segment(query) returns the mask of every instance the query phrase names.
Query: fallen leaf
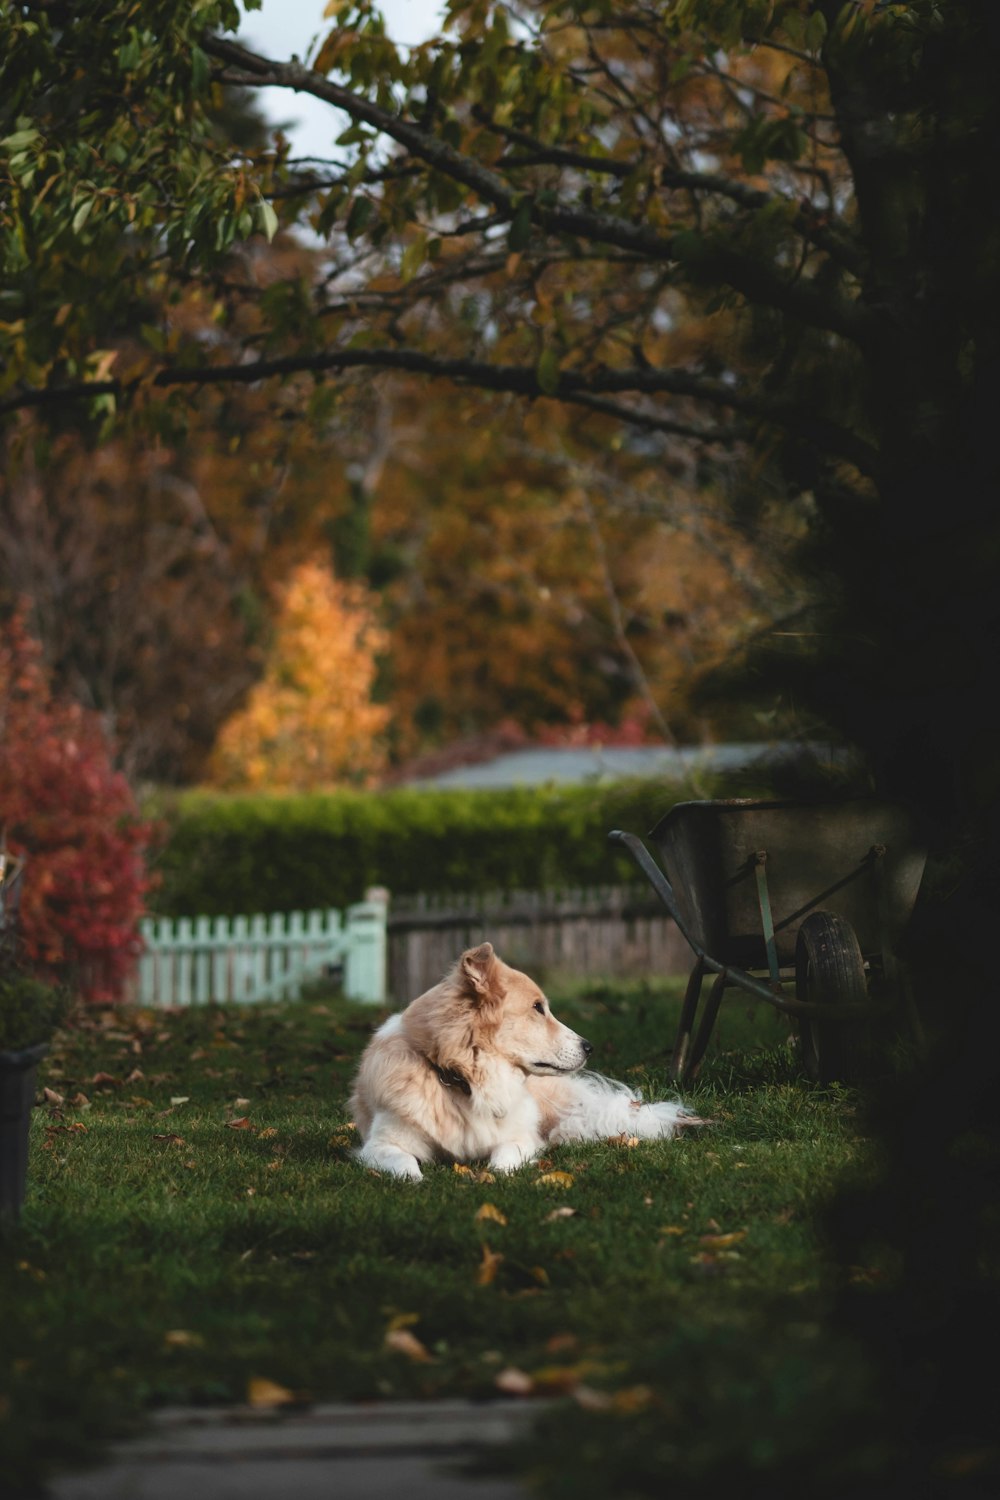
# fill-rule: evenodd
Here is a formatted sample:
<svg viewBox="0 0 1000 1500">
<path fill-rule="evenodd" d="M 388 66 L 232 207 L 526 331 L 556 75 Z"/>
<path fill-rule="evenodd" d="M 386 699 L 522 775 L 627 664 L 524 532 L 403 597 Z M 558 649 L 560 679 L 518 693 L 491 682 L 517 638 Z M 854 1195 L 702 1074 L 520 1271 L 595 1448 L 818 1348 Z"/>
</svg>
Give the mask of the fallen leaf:
<svg viewBox="0 0 1000 1500">
<path fill-rule="evenodd" d="M 681 1236 L 688 1232 L 684 1226 L 670 1225 L 662 1225 L 658 1231 L 662 1234 L 676 1236 Z"/>
<path fill-rule="evenodd" d="M 709 1249 L 716 1250 L 727 1249 L 743 1241 L 747 1235 L 746 1229 L 729 1233 L 717 1234 L 707 1234 L 699 1236 L 699 1244 Z"/>
<path fill-rule="evenodd" d="M 453 1171 L 464 1177 L 468 1177 L 470 1181 L 478 1183 L 495 1183 L 495 1175 L 484 1169 L 474 1169 L 459 1163 L 453 1163 Z"/>
<path fill-rule="evenodd" d="M 638 1146 L 640 1137 L 622 1132 L 609 1138 L 610 1143 L 619 1145 L 630 1148 Z"/>
<path fill-rule="evenodd" d="M 167 1347 L 190 1348 L 197 1348 L 204 1347 L 204 1338 L 198 1333 L 184 1329 L 175 1329 L 167 1331 L 164 1335 L 164 1343 Z"/>
<path fill-rule="evenodd" d="M 114 1076 L 106 1072 L 99 1072 L 94 1075 L 90 1081 L 93 1086 L 108 1088 L 116 1087 L 120 1086 L 121 1080 Z"/>
<path fill-rule="evenodd" d="M 570 1392 L 581 1383 L 584 1376 L 606 1371 L 607 1367 L 593 1360 L 584 1360 L 572 1365 L 552 1365 L 536 1368 L 532 1373 L 532 1382 L 535 1390 L 544 1389 L 551 1392 Z"/>
<path fill-rule="evenodd" d="M 170 1098 L 170 1103 L 171 1107 L 179 1106 L 189 1102 L 190 1096 L 174 1096 Z"/>
<path fill-rule="evenodd" d="M 293 1391 L 263 1377 L 252 1377 L 247 1384 L 247 1401 L 250 1406 L 256 1408 L 272 1408 L 295 1403 L 297 1399 Z"/>
<path fill-rule="evenodd" d="M 248 1117 L 243 1116 L 226 1122 L 227 1128 L 236 1129 L 245 1129 L 254 1130 L 255 1128 Z"/>
<path fill-rule="evenodd" d="M 87 1096 L 81 1092 L 77 1092 L 68 1100 L 71 1106 L 81 1110 L 87 1110 L 91 1108 L 91 1103 Z"/>
<path fill-rule="evenodd" d="M 495 1278 L 498 1269 L 504 1258 L 502 1253 L 491 1251 L 489 1246 L 484 1242 L 482 1246 L 482 1258 L 476 1272 L 476 1285 L 483 1286 L 491 1284 Z"/>
<path fill-rule="evenodd" d="M 234 1100 L 234 1108 L 243 1109 L 249 1107 L 251 1100 L 248 1098 L 238 1098 Z"/>
<path fill-rule="evenodd" d="M 274 1159 L 265 1164 L 268 1170 L 275 1170 L 281 1168 L 283 1164 L 281 1159 Z"/>
<path fill-rule="evenodd" d="M 493 1221 L 503 1226 L 507 1225 L 508 1219 L 495 1205 L 489 1202 L 485 1202 L 480 1205 L 474 1216 L 475 1221 L 483 1221 L 488 1220 Z"/>
<path fill-rule="evenodd" d="M 578 1210 L 566 1205 L 554 1209 L 545 1215 L 543 1222 L 551 1222 L 577 1215 Z"/>
<path fill-rule="evenodd" d="M 352 1137 L 346 1134 L 338 1134 L 331 1137 L 327 1143 L 328 1147 L 336 1148 L 351 1147 L 354 1143 Z"/>
<path fill-rule="evenodd" d="M 127 1083 L 133 1083 L 144 1080 L 146 1075 L 141 1068 L 136 1067 L 127 1075 L 124 1081 Z"/>
<path fill-rule="evenodd" d="M 645 1385 L 636 1385 L 616 1392 L 612 1399 L 612 1408 L 618 1412 L 630 1413 L 645 1410 L 654 1401 L 654 1393 L 650 1387 Z"/>
<path fill-rule="evenodd" d="M 426 1363 L 434 1362 L 433 1357 L 422 1342 L 411 1332 L 405 1328 L 396 1328 L 386 1331 L 384 1342 L 386 1348 L 404 1355 L 413 1362 Z"/>
<path fill-rule="evenodd" d="M 58 1106 L 64 1104 L 64 1096 L 45 1086 L 43 1090 L 43 1096 L 46 1102 L 54 1106 Z"/>
<path fill-rule="evenodd" d="M 573 1175 L 564 1171 L 556 1170 L 542 1173 L 536 1180 L 536 1185 L 542 1185 L 558 1187 L 562 1189 L 567 1189 L 573 1185 L 574 1181 Z"/>
<path fill-rule="evenodd" d="M 505 1394 L 521 1396 L 530 1395 L 535 1387 L 531 1376 L 516 1367 L 508 1366 L 497 1374 L 494 1380 L 494 1386 Z"/>
<path fill-rule="evenodd" d="M 412 1312 L 399 1312 L 394 1315 L 387 1326 L 387 1331 L 393 1331 L 412 1326 L 419 1322 L 419 1314 Z"/>
<path fill-rule="evenodd" d="M 573 1388 L 570 1393 L 573 1399 L 582 1409 L 593 1412 L 608 1411 L 613 1405 L 612 1398 L 606 1393 L 582 1384 Z"/>
<path fill-rule="evenodd" d="M 275 1138 L 278 1134 L 277 1128 L 273 1126 L 263 1128 L 259 1133 L 259 1139 L 270 1139 Z"/>
<path fill-rule="evenodd" d="M 706 1229 L 712 1231 L 717 1232 L 721 1231 L 721 1226 L 715 1218 L 710 1218 L 706 1223 Z M 688 1205 L 689 1207 L 694 1205 Z"/>
</svg>

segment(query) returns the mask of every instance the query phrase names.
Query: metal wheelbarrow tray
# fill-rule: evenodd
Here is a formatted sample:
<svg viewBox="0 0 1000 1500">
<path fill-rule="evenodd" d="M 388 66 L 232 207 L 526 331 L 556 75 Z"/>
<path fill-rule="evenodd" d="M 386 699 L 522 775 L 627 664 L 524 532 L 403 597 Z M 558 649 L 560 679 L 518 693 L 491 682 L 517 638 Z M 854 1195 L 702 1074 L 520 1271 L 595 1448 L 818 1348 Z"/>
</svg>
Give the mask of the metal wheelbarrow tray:
<svg viewBox="0 0 1000 1500">
<path fill-rule="evenodd" d="M 840 802 L 708 801 L 678 803 L 652 830 L 648 838 L 662 858 L 662 870 L 638 836 L 615 830 L 608 839 L 625 847 L 665 905 L 695 955 L 672 1055 L 671 1072 L 678 1082 L 694 1077 L 703 1057 L 726 987 L 738 987 L 797 1020 L 806 1072 L 817 1081 L 860 1081 L 873 1064 L 871 1024 L 910 998 L 896 950 L 915 903 L 926 859 L 905 809 L 889 803 L 861 798 Z M 705 972 L 717 975 L 696 1031 L 695 1024 Z"/>
</svg>

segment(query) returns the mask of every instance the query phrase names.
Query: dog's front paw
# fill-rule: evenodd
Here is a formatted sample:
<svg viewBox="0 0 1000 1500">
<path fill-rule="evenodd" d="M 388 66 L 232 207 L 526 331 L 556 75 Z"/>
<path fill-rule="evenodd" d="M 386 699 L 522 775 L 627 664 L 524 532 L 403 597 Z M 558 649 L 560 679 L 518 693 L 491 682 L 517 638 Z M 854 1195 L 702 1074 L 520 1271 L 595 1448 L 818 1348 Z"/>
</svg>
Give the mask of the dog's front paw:
<svg viewBox="0 0 1000 1500">
<path fill-rule="evenodd" d="M 395 1147 L 382 1146 L 380 1147 L 363 1147 L 357 1150 L 356 1157 L 359 1162 L 370 1169 L 412 1181 L 423 1181 L 419 1163 L 412 1155 Z"/>
<path fill-rule="evenodd" d="M 531 1160 L 534 1153 L 530 1148 L 515 1144 L 505 1144 L 495 1148 L 490 1157 L 490 1166 L 499 1172 L 508 1173 L 514 1172 Z"/>
</svg>

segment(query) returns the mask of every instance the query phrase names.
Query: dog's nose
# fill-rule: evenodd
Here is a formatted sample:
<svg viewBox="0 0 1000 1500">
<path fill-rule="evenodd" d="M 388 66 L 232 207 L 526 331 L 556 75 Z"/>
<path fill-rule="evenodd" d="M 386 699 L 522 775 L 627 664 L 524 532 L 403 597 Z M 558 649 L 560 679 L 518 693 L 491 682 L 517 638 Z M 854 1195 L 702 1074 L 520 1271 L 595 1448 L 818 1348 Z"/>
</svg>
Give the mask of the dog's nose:
<svg viewBox="0 0 1000 1500">
<path fill-rule="evenodd" d="M 587 1040 L 580 1038 L 582 1049 L 585 1055 L 589 1056 L 593 1051 L 593 1045 Z"/>
</svg>

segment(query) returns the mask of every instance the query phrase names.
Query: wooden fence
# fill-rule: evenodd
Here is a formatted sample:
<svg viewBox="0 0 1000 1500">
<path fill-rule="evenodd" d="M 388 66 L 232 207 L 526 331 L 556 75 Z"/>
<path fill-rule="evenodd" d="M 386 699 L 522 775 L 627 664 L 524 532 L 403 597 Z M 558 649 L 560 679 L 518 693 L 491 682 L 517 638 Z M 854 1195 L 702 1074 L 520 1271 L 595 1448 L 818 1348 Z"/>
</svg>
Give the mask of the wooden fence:
<svg viewBox="0 0 1000 1500">
<path fill-rule="evenodd" d="M 373 888 L 366 901 L 340 911 L 335 909 L 228 917 L 149 918 L 140 925 L 144 948 L 139 964 L 136 999 L 144 1006 L 183 1006 L 209 1002 L 250 1002 L 298 998 L 306 981 L 339 972 L 346 996 L 377 1005 L 386 999 L 386 933 L 387 893 Z"/>
<path fill-rule="evenodd" d="M 616 886 L 554 892 L 521 891 L 480 896 L 434 896 L 394 898 L 388 916 L 388 992 L 391 1003 L 401 1006 L 440 980 L 463 950 L 489 939 L 503 960 L 532 974 L 539 982 L 551 984 L 555 979 L 607 977 L 643 977 L 685 974 L 694 962 L 687 944 L 649 889 Z"/>
<path fill-rule="evenodd" d="M 228 917 L 151 918 L 141 925 L 144 946 L 135 987 L 135 1001 L 144 1006 L 183 1006 L 209 1002 L 248 1002 L 299 998 L 305 982 L 339 975 L 346 995 L 364 1002 L 402 1006 L 442 978 L 463 950 L 489 939 L 505 962 L 527 971 L 543 985 L 566 979 L 667 976 L 689 972 L 692 954 L 671 920 L 648 890 L 618 886 L 558 891 L 517 891 L 475 896 L 439 895 L 390 899 L 380 887 L 367 892 L 368 899 L 341 912 L 335 909 Z"/>
</svg>

